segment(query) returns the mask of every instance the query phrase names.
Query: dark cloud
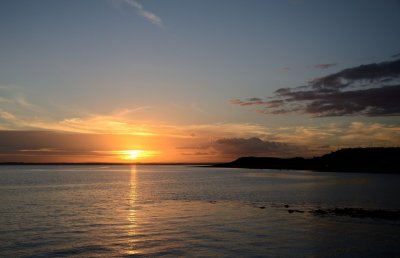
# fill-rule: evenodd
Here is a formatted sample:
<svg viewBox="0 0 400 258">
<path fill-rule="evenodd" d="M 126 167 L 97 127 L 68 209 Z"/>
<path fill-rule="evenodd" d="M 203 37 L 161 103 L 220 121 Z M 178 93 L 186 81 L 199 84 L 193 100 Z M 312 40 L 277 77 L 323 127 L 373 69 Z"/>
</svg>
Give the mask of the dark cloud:
<svg viewBox="0 0 400 258">
<path fill-rule="evenodd" d="M 328 63 L 326 64 L 317 64 L 312 66 L 312 68 L 321 69 L 327 69 L 332 67 L 336 65 L 336 63 Z"/>
<path fill-rule="evenodd" d="M 217 140 L 214 144 L 213 147 L 217 152 L 223 155 L 228 156 L 237 157 L 245 155 L 248 156 L 285 156 L 292 155 L 297 152 L 298 148 L 297 147 L 282 143 L 270 141 L 264 141 L 256 137 L 251 138 L 226 138 Z"/>
<path fill-rule="evenodd" d="M 333 116 L 356 115 L 375 116 L 400 115 L 400 58 L 399 60 L 363 65 L 343 70 L 339 72 L 310 81 L 307 85 L 293 88 L 282 88 L 275 91 L 275 95 L 264 100 L 260 99 L 256 101 L 252 101 L 252 99 L 231 101 L 232 104 L 243 106 L 248 106 L 250 105 L 264 107 L 258 112 L 268 114 L 282 114 L 294 112 L 306 113 L 315 116 Z"/>
<path fill-rule="evenodd" d="M 400 78 L 400 58 L 399 60 L 377 63 L 369 64 L 342 70 L 342 71 L 324 77 L 318 78 L 310 82 L 310 86 L 312 89 L 327 90 L 338 90 L 342 88 L 348 88 L 354 86 L 362 86 L 367 87 L 375 83 L 378 83 L 383 80 L 392 80 Z"/>
<path fill-rule="evenodd" d="M 180 149 L 185 150 L 181 155 L 191 156 L 189 155 L 197 156 L 216 156 L 229 159 L 232 159 L 243 156 L 260 156 L 289 157 L 297 156 L 304 152 L 305 148 L 298 145 L 284 143 L 273 141 L 266 141 L 256 137 L 251 137 L 249 138 L 221 138 L 212 142 L 210 142 L 198 145 L 189 145 L 177 148 Z"/>
<path fill-rule="evenodd" d="M 235 105 L 244 106 L 261 105 L 266 106 L 271 108 L 276 107 L 282 104 L 283 101 L 279 100 L 265 101 L 259 98 L 249 98 L 244 100 L 236 99 L 230 100 L 230 103 Z"/>
<path fill-rule="evenodd" d="M 391 58 L 399 58 L 400 57 L 400 53 L 399 53 L 392 55 Z"/>
</svg>

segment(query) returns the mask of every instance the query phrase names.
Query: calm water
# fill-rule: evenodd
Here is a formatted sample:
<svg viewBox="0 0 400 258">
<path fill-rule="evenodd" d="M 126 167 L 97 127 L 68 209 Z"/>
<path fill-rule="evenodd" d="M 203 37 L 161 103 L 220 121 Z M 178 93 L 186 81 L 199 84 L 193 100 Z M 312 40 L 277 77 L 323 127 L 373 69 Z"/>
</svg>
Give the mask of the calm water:
<svg viewBox="0 0 400 258">
<path fill-rule="evenodd" d="M 366 218 L 356 218 L 336 216 L 317 217 L 307 211 L 318 208 L 349 207 L 400 209 L 400 175 L 390 175 L 325 173 L 301 171 L 285 171 L 209 168 L 177 166 L 1 166 L 0 174 L 0 257 L 133 257 L 137 256 L 198 257 L 400 257 L 400 222 Z M 304 213 L 289 213 L 285 205 L 291 208 L 305 210 Z"/>
</svg>

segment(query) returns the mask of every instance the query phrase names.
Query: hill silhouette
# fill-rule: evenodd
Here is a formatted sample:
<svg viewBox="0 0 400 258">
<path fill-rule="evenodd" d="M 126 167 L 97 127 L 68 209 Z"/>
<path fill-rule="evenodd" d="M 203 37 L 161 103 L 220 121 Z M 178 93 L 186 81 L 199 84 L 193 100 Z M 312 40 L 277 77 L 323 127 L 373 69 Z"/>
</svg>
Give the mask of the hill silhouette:
<svg viewBox="0 0 400 258">
<path fill-rule="evenodd" d="M 251 168 L 274 169 L 310 170 L 323 171 L 359 172 L 371 172 L 400 173 L 400 147 L 380 148 L 351 148 L 343 149 L 318 157 L 310 158 L 308 159 L 299 157 L 293 158 L 258 157 L 241 157 L 234 161 L 227 163 L 214 165 L 220 167 Z"/>
</svg>

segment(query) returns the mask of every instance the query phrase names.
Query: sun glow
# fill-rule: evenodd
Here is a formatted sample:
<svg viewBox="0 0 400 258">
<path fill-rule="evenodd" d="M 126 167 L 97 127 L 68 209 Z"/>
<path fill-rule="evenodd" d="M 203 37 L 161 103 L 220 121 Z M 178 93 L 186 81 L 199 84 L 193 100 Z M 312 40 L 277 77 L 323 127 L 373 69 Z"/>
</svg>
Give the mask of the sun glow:
<svg viewBox="0 0 400 258">
<path fill-rule="evenodd" d="M 142 150 L 125 150 L 121 151 L 117 151 L 113 153 L 121 157 L 121 159 L 128 160 L 139 160 L 154 156 L 155 155 L 158 153 L 154 151 Z"/>
<path fill-rule="evenodd" d="M 124 160 L 129 162 L 130 161 L 138 161 L 138 162 L 143 160 L 147 162 L 149 161 L 148 158 L 151 160 L 154 156 L 159 156 L 161 152 L 160 151 L 148 150 L 133 149 L 129 150 L 124 150 L 104 151 L 95 151 L 98 153 L 104 154 L 112 156 L 114 160 L 118 161 Z"/>
<path fill-rule="evenodd" d="M 127 157 L 125 158 L 133 160 L 140 158 L 142 156 L 142 152 L 144 151 L 138 150 L 130 150 L 128 151 L 127 152 Z"/>
</svg>

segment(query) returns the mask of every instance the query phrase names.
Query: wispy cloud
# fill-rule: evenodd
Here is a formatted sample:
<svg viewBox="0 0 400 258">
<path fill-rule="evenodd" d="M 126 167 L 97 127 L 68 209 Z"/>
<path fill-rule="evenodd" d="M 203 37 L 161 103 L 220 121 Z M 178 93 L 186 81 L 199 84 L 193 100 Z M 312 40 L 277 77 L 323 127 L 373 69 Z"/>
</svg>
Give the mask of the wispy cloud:
<svg viewBox="0 0 400 258">
<path fill-rule="evenodd" d="M 396 126 L 391 126 L 378 123 L 373 123 L 353 122 L 344 130 L 338 136 L 337 142 L 342 143 L 340 144 L 351 143 L 353 147 L 359 146 L 400 146 L 400 127 Z"/>
<path fill-rule="evenodd" d="M 239 99 L 232 100 L 230 103 L 241 106 L 258 106 L 262 108 L 257 111 L 266 114 L 283 114 L 295 112 L 309 114 L 316 117 L 341 116 L 350 115 L 375 116 L 400 116 L 400 59 L 396 60 L 378 63 L 367 64 L 349 68 L 326 76 L 314 79 L 304 86 L 289 88 L 283 88 L 276 90 L 274 95 L 266 99 L 252 98 L 243 100 Z"/>
<path fill-rule="evenodd" d="M 144 9 L 143 5 L 138 2 L 139 1 L 133 0 L 124 0 L 124 2 L 133 7 L 138 11 L 138 13 L 150 22 L 160 27 L 163 27 L 163 23 L 161 18 L 157 15 L 152 12 L 148 11 L 149 10 Z"/>
<path fill-rule="evenodd" d="M 50 130 L 79 133 L 95 133 L 99 134 L 103 133 L 116 134 L 139 135 L 143 136 L 150 135 L 154 135 L 144 123 L 133 121 L 129 118 L 136 114 L 145 111 L 151 107 L 146 106 L 142 106 L 134 108 L 128 108 L 116 110 L 108 114 L 87 113 L 87 111 L 77 110 L 72 111 L 63 109 L 53 105 L 47 108 L 33 104 L 21 96 L 14 94 L 4 97 L 0 97 L 0 129 L 7 130 Z M 73 117 L 65 113 L 74 113 Z M 61 115 L 62 114 L 61 118 L 54 118 Z"/>
<path fill-rule="evenodd" d="M 243 100 L 239 99 L 233 99 L 229 101 L 232 104 L 242 106 L 256 106 L 261 105 L 270 108 L 279 107 L 282 103 L 284 101 L 280 100 L 265 100 L 258 98 L 252 97 L 254 98 L 248 98 Z"/>
<path fill-rule="evenodd" d="M 322 64 L 316 64 L 311 66 L 312 68 L 321 69 L 326 69 L 330 68 L 337 65 L 335 64 L 337 63 L 326 63 Z"/>
</svg>

